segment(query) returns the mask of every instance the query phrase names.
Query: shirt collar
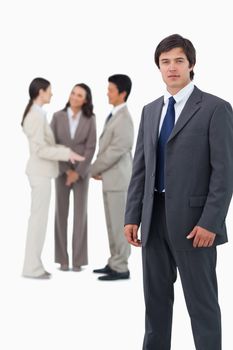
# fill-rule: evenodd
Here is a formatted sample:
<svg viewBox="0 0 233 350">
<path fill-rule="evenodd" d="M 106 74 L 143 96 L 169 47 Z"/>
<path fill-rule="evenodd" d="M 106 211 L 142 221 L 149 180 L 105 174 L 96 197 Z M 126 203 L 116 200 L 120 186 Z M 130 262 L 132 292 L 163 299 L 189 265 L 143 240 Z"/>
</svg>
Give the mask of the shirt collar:
<svg viewBox="0 0 233 350">
<path fill-rule="evenodd" d="M 176 94 L 174 95 L 173 96 L 176 102 L 177 103 L 178 103 L 184 99 L 187 95 L 190 95 L 194 88 L 194 84 L 191 82 L 188 84 Z M 167 101 L 172 95 L 166 90 L 164 94 L 164 103 L 165 105 Z"/>
<path fill-rule="evenodd" d="M 69 107 L 68 106 L 67 111 L 68 117 L 73 120 L 75 120 L 79 118 L 82 112 L 81 109 L 76 115 L 75 114 L 76 118 L 71 118 L 75 115 L 74 114 L 71 108 Z"/>
<path fill-rule="evenodd" d="M 111 112 L 112 114 L 113 115 L 114 115 L 121 109 L 125 106 L 126 106 L 126 102 L 123 103 L 114 107 Z"/>
</svg>

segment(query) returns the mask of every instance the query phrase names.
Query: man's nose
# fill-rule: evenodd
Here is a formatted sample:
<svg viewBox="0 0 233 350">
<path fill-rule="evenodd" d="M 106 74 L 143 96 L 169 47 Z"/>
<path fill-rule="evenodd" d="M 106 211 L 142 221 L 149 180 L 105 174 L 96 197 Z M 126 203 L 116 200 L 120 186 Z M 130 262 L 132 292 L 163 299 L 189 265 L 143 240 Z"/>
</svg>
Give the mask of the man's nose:
<svg viewBox="0 0 233 350">
<path fill-rule="evenodd" d="M 176 66 L 174 62 L 173 64 L 172 61 L 169 65 L 169 71 L 175 71 L 176 70 Z"/>
</svg>

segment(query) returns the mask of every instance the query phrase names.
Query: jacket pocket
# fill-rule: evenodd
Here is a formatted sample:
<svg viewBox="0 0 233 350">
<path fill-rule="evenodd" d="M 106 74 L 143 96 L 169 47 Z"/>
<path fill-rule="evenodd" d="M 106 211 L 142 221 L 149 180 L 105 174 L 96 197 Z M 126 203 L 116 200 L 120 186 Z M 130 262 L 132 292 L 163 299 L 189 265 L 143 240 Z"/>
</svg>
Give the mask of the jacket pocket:
<svg viewBox="0 0 233 350">
<path fill-rule="evenodd" d="M 192 207 L 200 207 L 204 206 L 207 198 L 207 196 L 191 196 L 193 197 L 189 197 L 189 206 Z"/>
</svg>

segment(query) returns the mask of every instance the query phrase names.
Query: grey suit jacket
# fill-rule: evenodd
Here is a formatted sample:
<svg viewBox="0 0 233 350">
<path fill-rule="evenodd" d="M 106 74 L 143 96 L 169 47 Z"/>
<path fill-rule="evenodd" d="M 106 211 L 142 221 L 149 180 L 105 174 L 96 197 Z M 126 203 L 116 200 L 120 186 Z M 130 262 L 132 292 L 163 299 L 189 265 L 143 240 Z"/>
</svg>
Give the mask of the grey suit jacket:
<svg viewBox="0 0 233 350">
<path fill-rule="evenodd" d="M 132 150 L 134 133 L 133 128 L 133 122 L 127 107 L 124 106 L 106 123 L 102 134 L 99 140 L 99 150 L 97 156 L 97 158 L 91 167 L 91 174 L 94 176 L 100 174 L 102 175 L 103 183 L 103 191 L 127 191 L 132 171 L 132 157 L 131 152 Z"/>
<path fill-rule="evenodd" d="M 68 169 L 73 168 L 77 171 L 82 178 L 88 175 L 91 161 L 95 151 L 96 143 L 96 126 L 95 117 L 88 118 L 81 114 L 80 119 L 74 138 L 72 140 L 70 133 L 68 117 L 66 111 L 62 110 L 54 113 L 51 123 L 51 127 L 54 133 L 56 142 L 59 144 L 63 144 L 69 147 L 74 151 L 85 157 L 85 162 L 79 162 L 74 166 L 67 162 L 59 162 L 59 167 L 60 175 L 66 172 Z"/>
<path fill-rule="evenodd" d="M 173 130 L 167 143 L 165 157 L 165 190 L 166 215 L 168 230 L 172 243 L 176 249 L 192 249 L 192 241 L 185 239 L 189 232 L 197 225 L 216 233 L 215 245 L 225 243 L 227 239 L 225 220 L 233 191 L 233 114 L 231 104 L 217 97 L 201 91 L 195 87 L 184 108 Z M 148 239 L 152 215 L 156 166 L 156 152 L 159 124 L 163 103 L 163 97 L 161 97 L 143 108 L 134 160 L 132 178 L 129 186 L 125 218 L 125 224 L 141 224 L 141 238 L 144 247 Z M 156 205 L 154 210 L 156 214 Z"/>
<path fill-rule="evenodd" d="M 29 142 L 30 152 L 30 157 L 27 163 L 26 172 L 28 175 L 39 176 L 44 176 L 52 178 L 58 176 L 58 160 L 64 160 L 68 161 L 70 154 L 70 149 L 61 145 L 56 145 L 53 133 L 48 123 L 45 115 L 36 108 L 32 106 L 24 121 L 23 129 L 27 137 Z"/>
</svg>

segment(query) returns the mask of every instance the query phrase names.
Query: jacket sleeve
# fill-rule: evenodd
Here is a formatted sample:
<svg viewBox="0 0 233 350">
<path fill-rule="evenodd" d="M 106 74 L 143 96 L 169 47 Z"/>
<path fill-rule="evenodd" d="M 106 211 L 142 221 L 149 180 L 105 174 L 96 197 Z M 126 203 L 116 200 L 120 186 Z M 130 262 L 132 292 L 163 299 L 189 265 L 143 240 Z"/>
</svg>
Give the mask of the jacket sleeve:
<svg viewBox="0 0 233 350">
<path fill-rule="evenodd" d="M 126 153 L 131 151 L 133 143 L 133 125 L 131 119 L 127 118 L 124 122 L 118 123 L 115 128 L 112 139 L 105 151 L 98 155 L 97 154 L 97 158 L 91 167 L 91 174 L 95 176 L 96 175 L 101 174 L 105 171 L 112 167 L 116 163 L 117 163 L 122 156 Z"/>
<path fill-rule="evenodd" d="M 83 178 L 86 176 L 95 151 L 96 145 L 96 121 L 94 115 L 91 119 L 91 122 L 90 127 L 85 145 L 85 150 L 83 154 L 81 154 L 85 157 L 85 161 L 77 163 L 76 170 L 81 177 Z"/>
<path fill-rule="evenodd" d="M 222 230 L 228 210 L 232 195 L 233 187 L 233 114 L 231 105 L 228 102 L 224 102 L 217 106 L 212 116 L 209 131 L 210 158 L 211 168 L 211 172 L 208 196 L 200 219 L 197 225 L 217 234 L 222 231 Z"/>
<path fill-rule="evenodd" d="M 141 120 L 139 128 L 136 146 L 133 162 L 133 167 L 132 174 L 130 182 L 128 189 L 126 206 L 125 215 L 125 224 L 135 224 L 139 226 L 141 221 L 142 210 L 143 198 L 144 194 L 145 176 L 145 169 L 144 146 L 144 110 L 143 108 Z"/>
<path fill-rule="evenodd" d="M 54 113 L 51 121 L 50 126 L 52 130 L 54 135 L 55 141 L 57 144 L 57 134 L 56 129 L 57 131 L 57 126 L 55 114 Z"/>
<path fill-rule="evenodd" d="M 64 146 L 53 144 L 47 139 L 48 137 L 45 132 L 46 128 L 50 129 L 51 133 L 50 137 L 53 138 L 53 133 L 44 116 L 35 113 L 31 118 L 27 120 L 27 122 L 25 126 L 25 130 L 33 145 L 35 153 L 41 158 L 49 160 L 60 161 L 58 160 L 68 161 L 70 153 L 70 149 Z"/>
<path fill-rule="evenodd" d="M 52 120 L 50 124 L 52 130 L 54 135 L 55 141 L 57 144 L 58 142 L 57 125 L 57 121 L 56 112 L 53 116 Z M 59 169 L 60 175 L 66 173 L 67 170 L 71 169 L 70 163 L 71 162 L 63 161 L 62 166 L 62 168 L 59 163 Z M 57 145 L 58 147 L 62 147 L 61 145 Z"/>
</svg>

